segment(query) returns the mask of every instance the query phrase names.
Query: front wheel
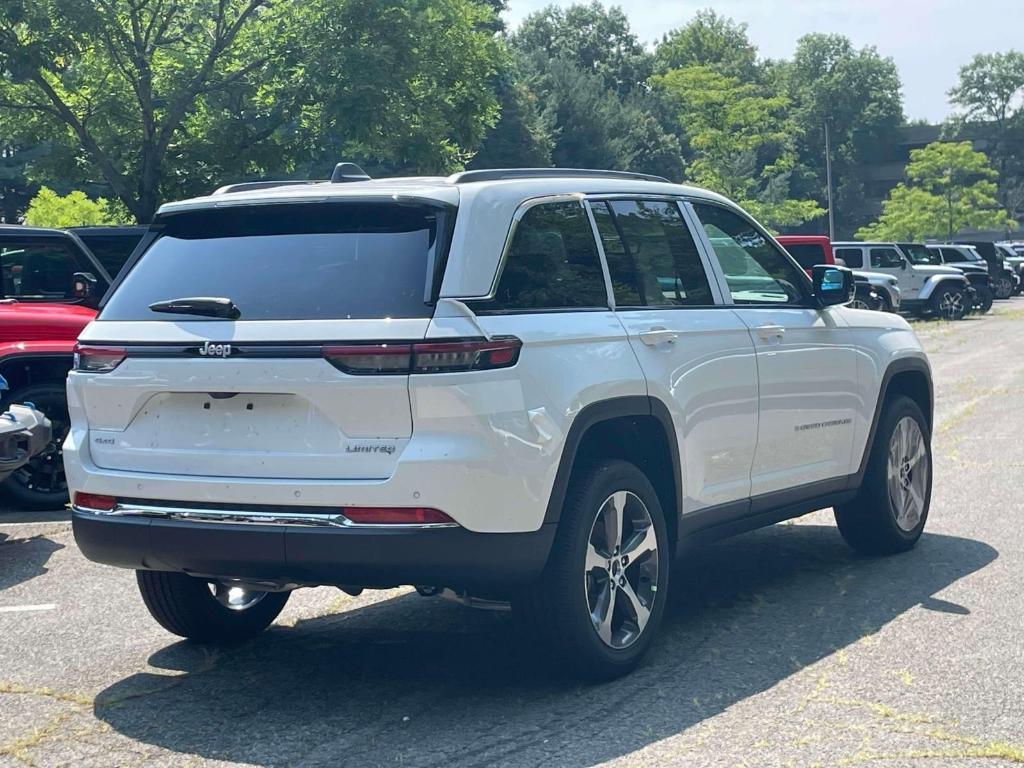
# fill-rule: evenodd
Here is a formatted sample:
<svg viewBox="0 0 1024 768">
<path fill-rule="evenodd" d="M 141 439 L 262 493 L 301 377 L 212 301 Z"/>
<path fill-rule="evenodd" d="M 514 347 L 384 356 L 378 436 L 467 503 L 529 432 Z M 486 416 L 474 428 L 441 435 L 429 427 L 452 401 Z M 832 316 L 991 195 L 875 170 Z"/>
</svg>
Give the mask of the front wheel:
<svg viewBox="0 0 1024 768">
<path fill-rule="evenodd" d="M 874 555 L 891 554 L 907 550 L 914 546 L 922 534 L 928 515 L 932 482 L 930 435 L 923 413 L 917 403 L 909 398 L 900 396 L 887 403 L 880 418 L 861 488 L 853 501 L 836 507 L 834 511 L 840 533 L 849 545 L 862 553 Z"/>
<path fill-rule="evenodd" d="M 994 295 L 992 289 L 987 286 L 979 286 L 976 290 L 975 308 L 978 312 L 983 314 L 989 312 L 993 305 Z"/>
<path fill-rule="evenodd" d="M 933 313 L 940 318 L 950 320 L 961 320 L 967 312 L 966 294 L 962 289 L 954 285 L 940 285 L 935 291 L 931 300 L 931 308 Z"/>
<path fill-rule="evenodd" d="M 994 281 L 995 298 L 1001 300 L 1010 298 L 1013 294 L 1014 282 L 1011 277 L 1003 276 Z"/>
<path fill-rule="evenodd" d="M 593 680 L 611 680 L 632 670 L 649 648 L 664 611 L 671 558 L 666 525 L 656 492 L 643 472 L 628 462 L 610 459 L 572 477 L 549 562 L 540 581 L 518 599 L 516 609 L 524 613 L 536 634 L 555 648 L 570 667 L 581 676 Z"/>
<path fill-rule="evenodd" d="M 190 576 L 183 573 L 140 570 L 136 572 L 140 593 L 147 608 L 155 620 L 171 633 L 196 641 L 217 644 L 236 643 L 254 636 L 271 624 L 285 606 L 290 593 L 255 591 L 227 582 L 214 581 Z"/>
</svg>

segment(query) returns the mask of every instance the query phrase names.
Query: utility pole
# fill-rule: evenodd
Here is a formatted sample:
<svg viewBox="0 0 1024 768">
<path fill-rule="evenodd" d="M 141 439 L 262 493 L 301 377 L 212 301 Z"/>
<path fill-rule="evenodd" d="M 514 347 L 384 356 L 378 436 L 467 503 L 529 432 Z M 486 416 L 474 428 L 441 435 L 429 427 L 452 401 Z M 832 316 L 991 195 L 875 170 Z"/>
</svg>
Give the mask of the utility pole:
<svg viewBox="0 0 1024 768">
<path fill-rule="evenodd" d="M 834 211 L 833 198 L 832 165 L 829 120 L 827 117 L 824 122 L 825 142 L 826 178 L 827 182 L 827 199 L 829 230 L 829 239 L 835 241 Z"/>
</svg>

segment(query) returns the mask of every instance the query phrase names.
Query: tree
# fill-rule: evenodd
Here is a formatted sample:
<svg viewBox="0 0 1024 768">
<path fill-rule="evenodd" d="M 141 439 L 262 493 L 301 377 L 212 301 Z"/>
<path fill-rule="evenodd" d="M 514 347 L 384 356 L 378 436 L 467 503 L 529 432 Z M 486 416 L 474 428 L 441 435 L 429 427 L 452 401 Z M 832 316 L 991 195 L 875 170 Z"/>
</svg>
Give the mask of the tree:
<svg viewBox="0 0 1024 768">
<path fill-rule="evenodd" d="M 495 3 L 458 0 L 36 0 L 0 3 L 0 110 L 45 120 L 74 151 L 76 163 L 94 170 L 137 220 L 148 221 L 162 198 L 209 190 L 227 180 L 270 174 L 324 174 L 341 157 L 369 162 L 372 167 L 430 172 L 456 170 L 470 157 L 498 113 L 491 82 L 502 55 L 494 35 Z"/>
<path fill-rule="evenodd" d="M 688 24 L 665 34 L 655 50 L 654 61 L 655 71 L 659 73 L 692 66 L 710 66 L 724 75 L 748 82 L 758 80 L 757 48 L 750 42 L 747 33 L 747 25 L 736 22 L 709 9 L 698 11 Z"/>
<path fill-rule="evenodd" d="M 511 72 L 505 72 L 498 80 L 497 93 L 500 110 L 500 120 L 487 134 L 479 151 L 470 162 L 468 168 L 546 167 L 551 165 L 554 142 L 551 121 L 542 111 L 540 101 L 527 85 Z"/>
<path fill-rule="evenodd" d="M 598 75 L 607 88 L 615 90 L 619 95 L 626 95 L 642 84 L 651 73 L 651 58 L 631 30 L 628 19 L 620 7 L 607 8 L 596 0 L 588 5 L 578 4 L 565 9 L 551 5 L 526 17 L 510 41 L 513 48 L 530 56 L 542 51 L 549 59 L 560 59 L 570 62 L 583 72 Z"/>
<path fill-rule="evenodd" d="M 38 159 L 45 150 L 45 146 L 40 144 L 26 149 L 0 140 L 0 221 L 11 224 L 18 223 L 21 214 L 34 194 L 34 186 L 28 177 L 28 167 L 31 162 Z"/>
<path fill-rule="evenodd" d="M 896 143 L 897 132 L 903 120 L 899 73 L 892 59 L 881 57 L 874 48 L 855 49 L 848 38 L 840 35 L 812 34 L 800 38 L 792 61 L 779 64 L 773 75 L 791 100 L 793 121 L 801 128 L 795 144 L 799 162 L 793 173 L 794 194 L 812 198 L 822 203 L 826 202 L 825 123 L 829 122 L 834 190 L 834 218 L 839 229 L 850 231 L 864 221 L 864 169 L 871 163 L 886 159 L 884 153 Z"/>
<path fill-rule="evenodd" d="M 29 204 L 24 223 L 33 226 L 62 228 L 91 225 L 105 225 L 121 223 L 113 207 L 108 200 L 101 198 L 94 200 L 89 198 L 81 191 L 74 191 L 62 197 L 52 190 L 43 186 Z"/>
<path fill-rule="evenodd" d="M 985 154 L 973 150 L 969 142 L 935 142 L 922 149 L 913 150 L 906 170 L 907 182 L 894 188 L 883 205 L 883 213 L 877 222 L 858 231 L 856 236 L 863 239 L 908 240 L 922 240 L 930 236 L 941 236 L 951 240 L 959 231 L 967 229 L 1002 229 L 1014 224 L 1000 207 L 996 198 L 996 171 L 992 169 Z"/>
<path fill-rule="evenodd" d="M 1000 179 L 999 198 L 1011 216 L 1024 214 L 1024 53 L 1010 51 L 1006 53 L 980 54 L 960 69 L 958 84 L 949 91 L 950 100 L 963 110 L 951 120 L 952 133 L 974 136 L 985 141 L 989 155 Z"/>
<path fill-rule="evenodd" d="M 678 110 L 680 124 L 687 127 L 686 139 L 693 154 L 688 173 L 694 181 L 756 210 L 757 214 L 768 226 L 793 226 L 821 215 L 823 211 L 813 201 L 789 199 L 788 178 L 796 159 L 791 141 L 798 130 L 788 117 L 789 101 L 785 95 L 764 95 L 758 86 L 725 75 L 711 66 L 691 66 L 669 71 L 651 79 L 652 87 Z"/>
<path fill-rule="evenodd" d="M 0 88 L 0 107 L 41 114 L 67 128 L 117 196 L 138 220 L 148 220 L 155 209 L 168 150 L 203 97 L 262 71 L 267 57 L 254 55 L 246 39 L 272 7 L 272 0 L 182 0 L 175 2 L 133 2 L 129 0 L 40 0 L 30 3 L 4 3 L 0 8 L 0 70 L 10 73 L 8 81 Z"/>
</svg>

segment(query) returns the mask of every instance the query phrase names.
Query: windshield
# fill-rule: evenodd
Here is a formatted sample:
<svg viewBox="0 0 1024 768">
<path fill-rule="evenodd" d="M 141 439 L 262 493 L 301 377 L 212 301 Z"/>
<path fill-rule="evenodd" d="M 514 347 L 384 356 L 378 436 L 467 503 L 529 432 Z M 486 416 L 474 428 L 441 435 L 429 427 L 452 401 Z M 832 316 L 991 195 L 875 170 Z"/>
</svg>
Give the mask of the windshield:
<svg viewBox="0 0 1024 768">
<path fill-rule="evenodd" d="M 913 264 L 925 265 L 930 264 L 942 264 L 941 259 L 939 255 L 930 251 L 927 246 L 921 244 L 907 243 L 899 243 L 900 247 L 904 253 Z"/>
<path fill-rule="evenodd" d="M 102 313 L 101 320 L 181 321 L 202 319 L 194 315 L 151 311 L 150 304 L 191 297 L 228 298 L 237 307 L 241 320 L 364 319 L 430 317 L 431 270 L 443 211 L 423 206 L 368 203 L 319 203 L 298 205 L 252 206 L 190 212 L 169 218 L 161 234 L 114 292 Z"/>
</svg>

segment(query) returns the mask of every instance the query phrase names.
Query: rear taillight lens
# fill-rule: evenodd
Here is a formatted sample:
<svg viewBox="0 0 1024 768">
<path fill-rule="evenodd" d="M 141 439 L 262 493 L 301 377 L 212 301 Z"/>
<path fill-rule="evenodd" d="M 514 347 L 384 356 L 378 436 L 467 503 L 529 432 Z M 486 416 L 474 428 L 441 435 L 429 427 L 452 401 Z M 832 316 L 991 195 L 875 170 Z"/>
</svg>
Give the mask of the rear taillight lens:
<svg viewBox="0 0 1024 768">
<path fill-rule="evenodd" d="M 364 525 L 453 525 L 454 521 L 446 514 L 435 509 L 425 508 L 387 508 L 347 507 L 342 509 L 343 515 L 353 523 Z"/>
<path fill-rule="evenodd" d="M 356 375 L 408 374 L 446 373 L 498 369 L 515 366 L 523 342 L 513 337 L 503 337 L 490 340 L 431 341 L 410 343 L 378 344 L 324 345 L 323 352 L 325 359 L 341 371 Z"/>
<path fill-rule="evenodd" d="M 337 368 L 347 373 L 361 375 L 386 374 L 405 374 L 409 372 L 412 353 L 412 344 L 400 343 L 396 344 L 331 345 L 323 346 L 323 355 L 327 361 Z"/>
<path fill-rule="evenodd" d="M 122 347 L 92 346 L 93 345 L 76 344 L 74 351 L 74 370 L 83 372 L 98 373 L 105 373 L 113 370 L 124 360 L 127 355 L 126 349 Z"/>
<path fill-rule="evenodd" d="M 115 497 L 105 495 L 76 492 L 73 507 L 84 509 L 102 511 L 112 511 L 116 505 L 116 501 Z"/>
</svg>

